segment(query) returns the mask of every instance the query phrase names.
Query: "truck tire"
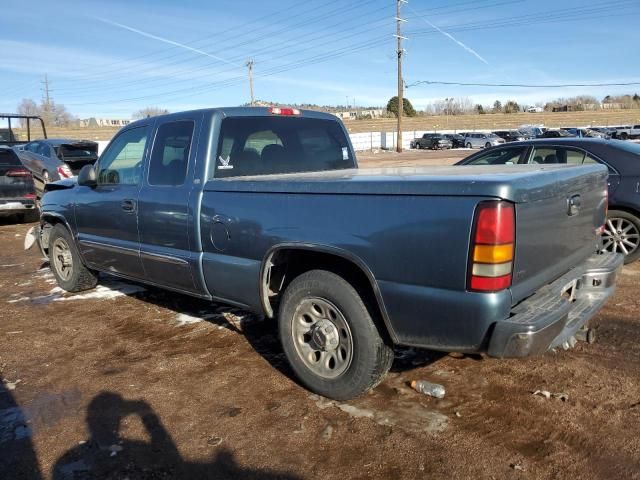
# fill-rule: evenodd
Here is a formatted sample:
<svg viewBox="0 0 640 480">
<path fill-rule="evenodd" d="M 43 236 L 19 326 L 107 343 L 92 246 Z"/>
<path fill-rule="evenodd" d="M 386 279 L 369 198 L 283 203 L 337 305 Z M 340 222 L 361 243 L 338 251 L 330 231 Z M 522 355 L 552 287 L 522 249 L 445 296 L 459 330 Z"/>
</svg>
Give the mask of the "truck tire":
<svg viewBox="0 0 640 480">
<path fill-rule="evenodd" d="M 354 287 L 341 277 L 331 272 L 322 270 L 312 270 L 297 277 L 288 285 L 281 302 L 278 318 L 280 339 L 286 356 L 293 371 L 304 386 L 316 393 L 337 400 L 346 400 L 354 398 L 374 387 L 384 378 L 393 361 L 393 350 L 385 341 L 378 330 L 367 307 Z"/>
<path fill-rule="evenodd" d="M 624 264 L 628 264 L 640 259 L 640 218 L 628 212 L 619 210 L 610 210 L 607 215 L 607 219 L 603 236 L 603 250 L 625 254 Z"/>
<path fill-rule="evenodd" d="M 472 149 L 472 145 L 469 141 L 466 145 L 467 150 L 468 149 Z"/>
<path fill-rule="evenodd" d="M 69 292 L 78 292 L 94 288 L 97 283 L 98 277 L 97 273 L 89 269 L 83 264 L 72 236 L 65 226 L 58 224 L 53 228 L 49 238 L 49 247 L 48 251 L 50 260 L 50 267 L 60 287 Z"/>
<path fill-rule="evenodd" d="M 621 132 L 619 136 L 621 140 L 628 140 L 628 133 L 626 132 Z"/>
</svg>

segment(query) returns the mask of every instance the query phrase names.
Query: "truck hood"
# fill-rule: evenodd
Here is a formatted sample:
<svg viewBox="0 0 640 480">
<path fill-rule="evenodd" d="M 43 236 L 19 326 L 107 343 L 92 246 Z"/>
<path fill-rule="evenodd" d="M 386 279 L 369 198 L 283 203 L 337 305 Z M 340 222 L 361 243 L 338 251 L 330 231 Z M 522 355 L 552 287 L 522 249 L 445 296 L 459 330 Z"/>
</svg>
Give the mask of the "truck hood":
<svg viewBox="0 0 640 480">
<path fill-rule="evenodd" d="M 607 168 L 600 164 L 583 166 L 559 165 L 511 165 L 411 167 L 368 169 L 353 169 L 318 172 L 239 177 L 211 180 L 205 186 L 206 191 L 256 192 L 271 193 L 359 194 L 382 195 L 417 195 L 476 196 L 500 198 L 517 203 L 530 202 L 562 195 L 569 189 L 589 185 L 595 187 L 602 184 L 608 173 Z"/>
</svg>

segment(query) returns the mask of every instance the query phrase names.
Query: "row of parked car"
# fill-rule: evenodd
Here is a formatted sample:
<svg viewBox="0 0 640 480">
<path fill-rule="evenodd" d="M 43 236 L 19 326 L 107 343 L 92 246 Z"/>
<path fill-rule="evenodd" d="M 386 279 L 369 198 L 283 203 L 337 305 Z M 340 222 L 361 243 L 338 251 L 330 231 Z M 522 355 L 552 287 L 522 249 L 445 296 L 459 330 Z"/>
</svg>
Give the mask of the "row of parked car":
<svg viewBox="0 0 640 480">
<path fill-rule="evenodd" d="M 627 140 L 640 137 L 640 125 L 632 126 L 606 127 L 566 127 L 555 129 L 549 129 L 542 127 L 526 127 L 519 129 L 494 131 L 490 133 L 472 132 L 462 132 L 453 134 L 447 133 L 426 133 L 410 142 L 410 149 L 430 149 L 434 150 L 456 148 L 488 148 L 509 142 L 530 140 L 536 138 L 562 138 L 566 137 L 589 138 L 611 138 L 623 140 Z"/>
<path fill-rule="evenodd" d="M 92 141 L 69 139 L 46 139 L 46 130 L 43 128 L 45 138 L 32 141 L 30 137 L 25 141 L 19 140 L 10 128 L 0 129 L 0 217 L 15 216 L 22 222 L 37 217 L 39 200 L 42 196 L 46 184 L 59 180 L 76 176 L 84 165 L 95 163 L 98 157 L 98 144 Z M 17 120 L 25 120 L 27 116 L 6 114 L 2 117 Z M 31 120 L 41 121 L 40 117 L 27 117 Z"/>
</svg>

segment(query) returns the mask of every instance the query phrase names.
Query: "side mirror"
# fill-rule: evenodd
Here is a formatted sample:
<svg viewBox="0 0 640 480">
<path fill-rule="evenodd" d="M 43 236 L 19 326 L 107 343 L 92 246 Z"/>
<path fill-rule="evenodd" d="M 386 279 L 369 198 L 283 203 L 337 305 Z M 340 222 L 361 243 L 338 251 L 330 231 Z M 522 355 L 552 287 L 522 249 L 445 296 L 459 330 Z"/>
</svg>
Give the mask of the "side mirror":
<svg viewBox="0 0 640 480">
<path fill-rule="evenodd" d="M 97 185 L 97 181 L 95 168 L 91 165 L 86 165 L 79 171 L 78 178 L 77 182 L 79 186 L 83 186 L 94 187 Z"/>
</svg>

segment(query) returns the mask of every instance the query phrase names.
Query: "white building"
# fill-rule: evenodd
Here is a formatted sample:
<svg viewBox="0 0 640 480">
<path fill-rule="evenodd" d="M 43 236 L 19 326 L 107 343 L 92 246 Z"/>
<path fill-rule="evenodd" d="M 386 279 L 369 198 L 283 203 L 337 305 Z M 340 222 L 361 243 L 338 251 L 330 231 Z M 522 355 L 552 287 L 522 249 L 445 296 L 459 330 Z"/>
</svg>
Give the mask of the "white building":
<svg viewBox="0 0 640 480">
<path fill-rule="evenodd" d="M 90 127 L 122 127 L 127 125 L 132 121 L 129 119 L 120 119 L 106 118 L 102 118 L 90 117 L 92 118 L 84 119 L 80 119 L 80 126 L 89 128 Z"/>
</svg>

